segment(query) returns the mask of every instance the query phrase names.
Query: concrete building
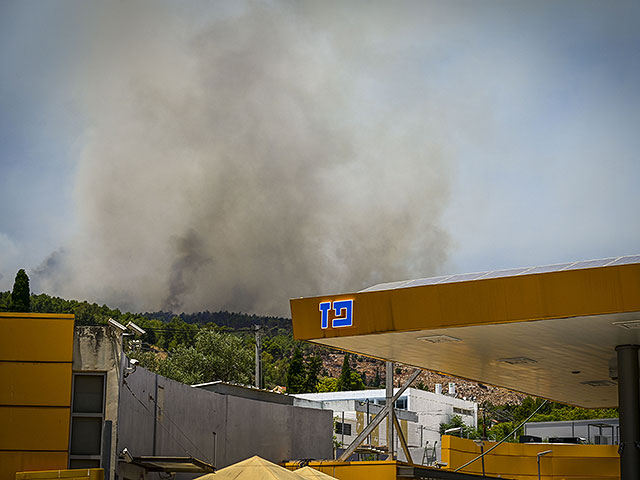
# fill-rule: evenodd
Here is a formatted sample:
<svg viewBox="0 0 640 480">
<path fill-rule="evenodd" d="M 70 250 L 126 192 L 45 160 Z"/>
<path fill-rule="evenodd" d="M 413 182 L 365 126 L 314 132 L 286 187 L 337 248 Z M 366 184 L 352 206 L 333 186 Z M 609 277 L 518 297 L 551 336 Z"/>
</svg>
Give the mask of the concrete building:
<svg viewBox="0 0 640 480">
<path fill-rule="evenodd" d="M 116 448 L 119 428 L 119 408 L 120 390 L 124 372 L 127 366 L 127 360 L 123 355 L 123 332 L 104 327 L 79 326 L 75 328 L 73 337 L 72 396 L 70 417 L 69 468 L 104 468 L 107 474 L 115 469 L 118 459 L 118 452 Z"/>
<path fill-rule="evenodd" d="M 408 388 L 397 400 L 395 406 L 399 422 L 414 462 L 420 464 L 423 460 L 432 462 L 439 459 L 439 448 L 434 449 L 440 440 L 439 428 L 441 423 L 447 423 L 456 415 L 460 416 L 464 423 L 472 427 L 477 427 L 477 404 L 471 401 L 455 398 L 454 396 L 432 393 L 420 389 Z M 386 403 L 385 389 L 301 394 L 294 395 L 301 406 L 310 401 L 318 404 L 324 409 L 333 410 L 336 440 L 344 446 L 349 445 Z M 367 444 L 373 447 L 386 446 L 386 423 L 384 422 L 374 429 Z M 406 461 L 404 453 L 400 447 L 397 432 L 394 432 L 394 451 L 398 452 L 398 459 Z M 394 394 L 400 389 L 396 388 Z"/>
</svg>

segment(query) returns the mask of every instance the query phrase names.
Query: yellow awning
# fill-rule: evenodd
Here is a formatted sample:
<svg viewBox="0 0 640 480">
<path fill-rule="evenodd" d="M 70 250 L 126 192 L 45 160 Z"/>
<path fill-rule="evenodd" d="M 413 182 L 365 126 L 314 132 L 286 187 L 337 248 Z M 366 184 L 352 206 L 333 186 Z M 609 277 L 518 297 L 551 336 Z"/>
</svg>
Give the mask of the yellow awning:
<svg viewBox="0 0 640 480">
<path fill-rule="evenodd" d="M 448 276 L 379 285 L 360 292 L 290 300 L 295 338 L 378 358 L 415 366 L 584 407 L 608 407 L 617 405 L 617 390 L 615 380 L 615 345 L 640 343 L 640 255 L 557 265 Z"/>
<path fill-rule="evenodd" d="M 215 473 L 211 473 L 197 478 L 196 480 L 272 480 L 276 479 L 281 480 L 300 480 L 300 477 L 294 473 L 276 464 L 268 461 L 258 456 L 254 456 L 219 470 Z"/>
<path fill-rule="evenodd" d="M 332 476 L 327 474 L 313 468 L 309 466 L 304 467 L 294 471 L 294 473 L 307 480 L 337 480 Z"/>
</svg>

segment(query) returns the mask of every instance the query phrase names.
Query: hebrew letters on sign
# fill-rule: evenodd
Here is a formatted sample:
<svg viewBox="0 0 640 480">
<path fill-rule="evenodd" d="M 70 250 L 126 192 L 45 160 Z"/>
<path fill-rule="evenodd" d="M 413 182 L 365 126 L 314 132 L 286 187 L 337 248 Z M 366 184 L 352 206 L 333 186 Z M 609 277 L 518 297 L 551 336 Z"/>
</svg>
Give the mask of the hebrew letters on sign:
<svg viewBox="0 0 640 480">
<path fill-rule="evenodd" d="M 325 329 L 329 328 L 330 312 L 333 312 L 333 317 L 331 320 L 331 328 L 338 328 L 353 326 L 353 299 L 349 299 L 345 300 L 341 300 L 322 302 L 319 305 L 319 310 L 321 314 L 321 328 Z"/>
</svg>

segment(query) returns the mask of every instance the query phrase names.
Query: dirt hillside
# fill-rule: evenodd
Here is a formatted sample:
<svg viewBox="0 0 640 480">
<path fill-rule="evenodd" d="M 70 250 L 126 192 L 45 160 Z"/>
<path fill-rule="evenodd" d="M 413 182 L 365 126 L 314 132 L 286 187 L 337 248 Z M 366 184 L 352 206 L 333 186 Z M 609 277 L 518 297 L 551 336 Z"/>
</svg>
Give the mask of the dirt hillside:
<svg viewBox="0 0 640 480">
<path fill-rule="evenodd" d="M 449 381 L 455 383 L 456 397 L 475 401 L 480 404 L 487 401 L 495 405 L 512 404 L 520 404 L 526 395 L 502 388 L 478 383 L 425 370 L 414 383 L 412 387 L 420 386 L 434 393 L 436 384 L 442 384 L 442 392 L 447 394 Z M 377 372 L 382 382 L 380 388 L 384 388 L 385 374 L 385 363 L 379 360 L 357 355 L 351 355 L 351 365 L 357 372 L 365 374 L 367 387 L 371 388 Z M 343 363 L 344 354 L 336 352 L 326 352 L 322 354 L 324 369 L 323 375 L 337 378 L 340 374 Z M 394 386 L 401 386 L 414 371 L 413 367 L 397 364 L 394 373 Z"/>
</svg>

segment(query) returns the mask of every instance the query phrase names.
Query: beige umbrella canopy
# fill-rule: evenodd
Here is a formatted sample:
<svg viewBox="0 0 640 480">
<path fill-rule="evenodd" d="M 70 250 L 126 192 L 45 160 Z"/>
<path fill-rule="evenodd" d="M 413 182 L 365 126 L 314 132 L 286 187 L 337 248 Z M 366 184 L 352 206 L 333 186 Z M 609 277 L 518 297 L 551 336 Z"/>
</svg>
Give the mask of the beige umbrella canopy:
<svg viewBox="0 0 640 480">
<path fill-rule="evenodd" d="M 215 473 L 209 473 L 194 480 L 292 480 L 302 480 L 299 476 L 292 472 L 278 465 L 268 461 L 258 456 L 252 457 L 219 470 Z"/>
<path fill-rule="evenodd" d="M 307 466 L 300 469 L 294 471 L 294 473 L 302 477 L 306 480 L 336 480 L 335 478 L 329 475 L 312 468 L 312 467 Z"/>
</svg>

